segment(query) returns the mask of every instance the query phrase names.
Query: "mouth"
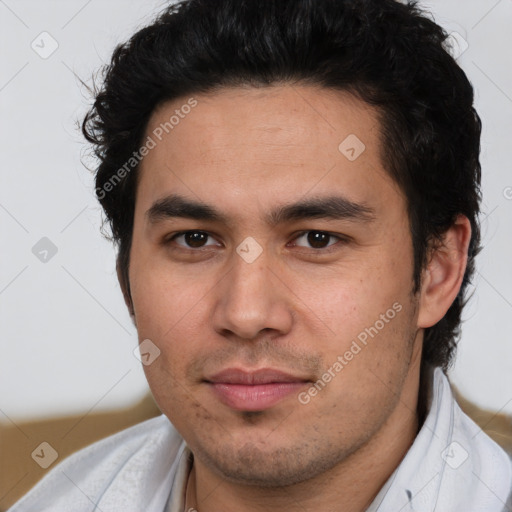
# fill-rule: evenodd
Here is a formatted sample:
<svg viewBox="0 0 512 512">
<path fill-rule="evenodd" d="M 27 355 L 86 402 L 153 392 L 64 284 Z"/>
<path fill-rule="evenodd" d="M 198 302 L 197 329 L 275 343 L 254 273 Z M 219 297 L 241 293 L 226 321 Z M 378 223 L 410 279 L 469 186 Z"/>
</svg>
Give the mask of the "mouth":
<svg viewBox="0 0 512 512">
<path fill-rule="evenodd" d="M 292 375 L 276 369 L 264 368 L 253 371 L 246 371 L 235 368 L 228 368 L 204 380 L 220 401 L 234 410 L 243 411 L 261 411 L 271 407 L 290 395 L 297 392 L 311 381 L 307 378 Z"/>
</svg>

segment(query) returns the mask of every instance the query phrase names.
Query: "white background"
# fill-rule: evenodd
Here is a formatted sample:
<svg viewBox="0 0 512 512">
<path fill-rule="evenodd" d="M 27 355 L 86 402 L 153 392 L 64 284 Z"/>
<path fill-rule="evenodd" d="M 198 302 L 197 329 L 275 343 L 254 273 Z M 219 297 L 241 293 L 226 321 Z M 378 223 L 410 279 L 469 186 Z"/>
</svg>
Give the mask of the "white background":
<svg viewBox="0 0 512 512">
<path fill-rule="evenodd" d="M 58 414 L 81 413 L 131 405 L 149 390 L 139 363 L 131 353 L 137 344 L 136 333 L 124 305 L 115 274 L 115 256 L 113 248 L 100 234 L 102 214 L 93 192 L 92 176 L 81 163 L 87 148 L 76 124 L 86 111 L 90 99 L 74 74 L 90 83 L 92 72 L 108 61 L 115 45 L 149 22 L 165 2 L 134 0 L 17 0 L 0 0 L 0 39 L 2 62 L 0 69 L 0 134 L 1 154 L 0 221 L 2 240 L 0 255 L 0 421 L 15 421 Z M 462 337 L 451 379 L 469 398 L 490 409 L 512 412 L 512 272 L 511 268 L 512 202 L 512 125 L 512 0 L 438 0 L 424 2 L 441 25 L 462 35 L 470 46 L 458 59 L 476 89 L 477 107 L 484 123 L 482 150 L 484 204 L 482 222 L 485 250 L 479 257 L 474 296 L 466 310 Z M 30 46 L 45 30 L 58 42 L 58 50 L 44 60 Z M 31 248 L 43 237 L 48 237 L 59 250 L 46 264 L 36 259 Z M 45 48 L 49 50 L 51 41 L 46 38 Z"/>
</svg>

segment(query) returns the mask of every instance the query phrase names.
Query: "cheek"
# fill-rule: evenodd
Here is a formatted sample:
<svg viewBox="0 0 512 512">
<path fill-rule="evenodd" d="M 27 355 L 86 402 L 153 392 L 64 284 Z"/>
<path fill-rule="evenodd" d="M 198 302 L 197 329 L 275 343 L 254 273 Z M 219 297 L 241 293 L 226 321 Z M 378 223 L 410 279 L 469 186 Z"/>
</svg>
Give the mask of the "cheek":
<svg viewBox="0 0 512 512">
<path fill-rule="evenodd" d="M 369 426 L 364 423 L 375 421 L 375 415 L 385 416 L 396 401 L 396 397 L 400 395 L 403 382 L 407 374 L 412 348 L 412 339 L 411 318 L 413 311 L 410 305 L 394 303 L 389 309 L 377 310 L 378 315 L 369 314 L 368 319 L 358 320 L 350 325 L 351 333 L 344 332 L 344 326 L 340 325 L 338 336 L 327 346 L 323 348 L 325 367 L 321 380 L 328 383 L 324 391 L 319 392 L 314 400 L 319 414 L 325 415 L 325 411 L 331 410 L 334 414 L 332 422 L 339 422 L 339 414 L 342 414 L 348 424 L 363 430 Z M 381 320 L 380 314 L 384 314 L 385 320 Z"/>
<path fill-rule="evenodd" d="M 205 279 L 201 280 L 181 273 L 176 279 L 169 271 L 161 272 L 153 264 L 149 271 L 139 273 L 132 289 L 132 294 L 137 321 L 137 328 L 139 340 L 149 339 L 160 349 L 160 355 L 153 365 L 144 367 L 149 384 L 154 392 L 167 392 L 170 381 L 179 380 L 172 385 L 176 388 L 176 396 L 180 396 L 185 380 L 185 370 L 187 363 L 205 348 L 201 343 L 206 337 L 204 332 L 209 324 L 208 320 L 211 313 L 211 295 Z"/>
<path fill-rule="evenodd" d="M 405 301 L 409 301 L 409 280 L 403 277 L 403 270 L 398 273 L 391 263 L 384 262 L 372 267 L 368 266 L 325 281 L 322 287 L 313 293 L 305 291 L 303 296 L 307 297 L 307 304 L 315 314 L 327 324 L 333 333 L 353 336 L 357 335 L 358 331 L 372 325 L 396 303 L 404 305 Z"/>
<path fill-rule="evenodd" d="M 131 284 L 132 297 L 137 321 L 137 327 L 140 336 L 151 337 L 164 341 L 173 333 L 192 330 L 196 327 L 198 322 L 192 320 L 202 309 L 202 305 L 208 290 L 208 284 L 192 275 L 188 275 L 182 271 L 170 271 L 168 266 L 155 264 L 155 262 L 145 263 L 134 262 L 132 270 L 133 280 Z"/>
<path fill-rule="evenodd" d="M 359 274 L 354 272 L 342 280 L 333 280 L 331 284 L 323 288 L 322 293 L 316 297 L 315 312 L 329 327 L 329 336 L 319 339 L 317 346 L 322 353 L 325 363 L 330 367 L 337 361 L 338 355 L 343 357 L 344 373 L 349 380 L 358 380 L 360 372 L 375 372 L 387 380 L 389 375 L 401 374 L 408 360 L 414 324 L 414 306 L 411 302 L 412 283 L 407 269 L 402 268 L 394 272 L 394 261 L 382 259 L 380 263 L 366 268 Z"/>
</svg>

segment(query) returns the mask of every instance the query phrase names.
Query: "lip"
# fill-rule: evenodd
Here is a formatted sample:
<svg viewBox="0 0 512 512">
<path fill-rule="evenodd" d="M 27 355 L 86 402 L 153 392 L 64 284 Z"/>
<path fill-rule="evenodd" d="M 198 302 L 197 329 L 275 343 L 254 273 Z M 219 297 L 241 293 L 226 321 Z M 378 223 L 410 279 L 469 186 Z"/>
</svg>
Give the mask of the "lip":
<svg viewBox="0 0 512 512">
<path fill-rule="evenodd" d="M 243 411 L 260 411 L 270 408 L 291 394 L 299 391 L 310 380 L 306 378 L 292 375 L 277 369 L 264 368 L 252 371 L 247 371 L 235 368 L 228 368 L 204 380 L 222 403 L 236 410 Z"/>
</svg>

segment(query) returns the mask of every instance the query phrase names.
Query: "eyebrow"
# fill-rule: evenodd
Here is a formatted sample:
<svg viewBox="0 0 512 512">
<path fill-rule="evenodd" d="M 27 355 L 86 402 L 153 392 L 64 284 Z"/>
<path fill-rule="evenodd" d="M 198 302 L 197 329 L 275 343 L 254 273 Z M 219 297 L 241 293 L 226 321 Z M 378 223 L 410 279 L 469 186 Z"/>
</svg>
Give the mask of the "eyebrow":
<svg viewBox="0 0 512 512">
<path fill-rule="evenodd" d="M 358 222 L 370 222 L 375 219 L 375 210 L 364 203 L 356 203 L 342 196 L 329 196 L 325 197 L 314 197 L 294 203 L 278 206 L 267 214 L 265 219 L 268 225 L 273 226 L 299 220 L 318 219 L 348 220 Z M 146 212 L 146 216 L 150 224 L 155 224 L 164 220 L 175 218 L 184 218 L 203 221 L 217 222 L 230 225 L 229 218 L 213 206 L 202 202 L 189 199 L 183 196 L 172 194 L 156 201 Z"/>
</svg>

